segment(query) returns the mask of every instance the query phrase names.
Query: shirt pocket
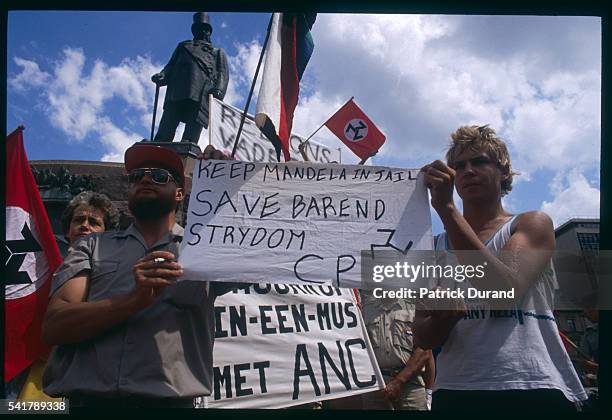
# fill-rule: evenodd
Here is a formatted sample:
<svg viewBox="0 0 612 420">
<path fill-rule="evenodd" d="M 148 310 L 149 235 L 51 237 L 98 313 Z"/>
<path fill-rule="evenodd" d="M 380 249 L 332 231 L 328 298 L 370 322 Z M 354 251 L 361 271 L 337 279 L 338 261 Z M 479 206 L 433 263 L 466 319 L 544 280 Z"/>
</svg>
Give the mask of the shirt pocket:
<svg viewBox="0 0 612 420">
<path fill-rule="evenodd" d="M 109 260 L 102 260 L 93 262 L 90 278 L 88 294 L 88 300 L 95 300 L 117 294 L 126 292 L 114 284 L 117 276 L 119 265 L 119 261 Z"/>
</svg>

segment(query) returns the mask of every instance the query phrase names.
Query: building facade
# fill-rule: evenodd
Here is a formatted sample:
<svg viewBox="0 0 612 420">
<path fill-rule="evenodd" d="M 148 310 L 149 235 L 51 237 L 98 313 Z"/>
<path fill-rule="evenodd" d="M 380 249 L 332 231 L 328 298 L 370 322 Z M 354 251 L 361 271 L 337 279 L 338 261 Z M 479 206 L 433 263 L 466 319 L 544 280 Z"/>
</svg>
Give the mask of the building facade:
<svg viewBox="0 0 612 420">
<path fill-rule="evenodd" d="M 556 245 L 556 252 L 553 258 L 559 288 L 555 298 L 555 317 L 560 331 L 575 345 L 579 346 L 589 323 L 584 314 L 584 308 L 596 306 L 599 283 L 597 272 L 597 258 L 599 253 L 600 233 L 600 226 L 599 219 L 583 218 L 573 218 L 559 226 L 555 231 Z M 582 362 L 584 358 L 578 349 L 571 344 L 565 345 L 577 371 L 581 377 L 585 375 Z"/>
</svg>

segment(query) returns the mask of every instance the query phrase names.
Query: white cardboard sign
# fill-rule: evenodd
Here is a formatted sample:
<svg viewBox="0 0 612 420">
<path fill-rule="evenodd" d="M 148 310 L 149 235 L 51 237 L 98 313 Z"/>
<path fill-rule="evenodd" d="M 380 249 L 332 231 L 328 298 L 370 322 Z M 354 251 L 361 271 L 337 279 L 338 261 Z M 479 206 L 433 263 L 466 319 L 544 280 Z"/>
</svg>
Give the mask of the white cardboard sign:
<svg viewBox="0 0 612 420">
<path fill-rule="evenodd" d="M 379 370 L 352 290 L 323 285 L 311 285 L 255 284 L 247 289 L 229 293 L 218 298 L 215 303 L 216 338 L 215 343 L 212 393 L 201 406 L 212 408 L 279 408 L 374 391 L 382 388 L 384 383 Z"/>
<path fill-rule="evenodd" d="M 411 249 L 432 249 L 430 210 L 423 175 L 417 170 L 351 165 L 317 164 L 295 162 L 283 163 L 258 163 L 231 161 L 202 160 L 195 164 L 184 238 L 182 242 L 179 262 L 183 267 L 185 279 L 215 281 L 318 284 L 328 283 L 340 287 L 361 287 L 360 250 L 385 249 L 405 251 Z"/>
<path fill-rule="evenodd" d="M 209 128 L 210 142 L 217 149 L 231 152 L 239 128 L 242 111 L 215 98 L 212 97 L 210 111 L 210 124 Z M 256 125 L 252 115 L 247 114 L 236 151 L 235 157 L 239 160 L 254 162 L 277 162 L 276 153 L 270 141 L 264 136 Z M 341 162 L 340 149 L 329 147 L 311 139 L 304 148 L 309 161 L 322 163 Z M 302 161 L 303 159 L 299 152 L 298 145 L 305 141 L 305 137 L 292 133 L 290 140 L 290 153 L 293 160 Z"/>
</svg>

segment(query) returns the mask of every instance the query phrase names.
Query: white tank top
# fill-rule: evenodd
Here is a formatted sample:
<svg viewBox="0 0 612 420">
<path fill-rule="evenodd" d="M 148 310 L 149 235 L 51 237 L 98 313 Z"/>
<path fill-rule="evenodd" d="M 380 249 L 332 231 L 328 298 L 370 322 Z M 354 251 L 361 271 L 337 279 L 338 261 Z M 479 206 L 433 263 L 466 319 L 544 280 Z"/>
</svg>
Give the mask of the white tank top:
<svg viewBox="0 0 612 420">
<path fill-rule="evenodd" d="M 556 282 L 552 266 L 550 262 L 546 269 L 525 294 L 521 308 L 551 308 L 544 311 L 525 310 L 521 309 L 502 311 L 481 310 L 477 303 L 466 299 L 469 314 L 455 325 L 437 358 L 437 374 L 433 390 L 501 390 L 558 389 L 572 402 L 586 400 L 587 396 L 564 347 L 552 312 Z M 511 235 L 512 227 L 516 215 L 502 226 L 484 246 L 497 257 Z M 447 234 L 443 233 L 436 238 L 436 250 L 448 250 Z M 454 285 L 447 283 L 441 287 L 471 286 L 466 281 L 460 284 L 449 278 Z"/>
</svg>

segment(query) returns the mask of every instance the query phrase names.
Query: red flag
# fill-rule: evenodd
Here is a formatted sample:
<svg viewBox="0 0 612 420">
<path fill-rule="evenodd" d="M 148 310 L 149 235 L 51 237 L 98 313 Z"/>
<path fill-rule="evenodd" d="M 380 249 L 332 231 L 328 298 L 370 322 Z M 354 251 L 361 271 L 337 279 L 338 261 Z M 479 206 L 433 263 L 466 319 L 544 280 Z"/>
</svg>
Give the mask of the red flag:
<svg viewBox="0 0 612 420">
<path fill-rule="evenodd" d="M 52 274 L 62 261 L 53 233 L 26 156 L 23 143 L 23 129 L 21 126 L 6 138 L 6 226 L 5 269 L 5 382 L 9 381 L 49 349 L 41 340 L 41 329 L 43 317 L 47 306 Z"/>
<path fill-rule="evenodd" d="M 325 124 L 339 139 L 361 159 L 366 159 L 376 154 L 385 141 L 385 136 L 374 124 L 357 105 L 352 98 L 332 116 L 327 121 Z"/>
</svg>

